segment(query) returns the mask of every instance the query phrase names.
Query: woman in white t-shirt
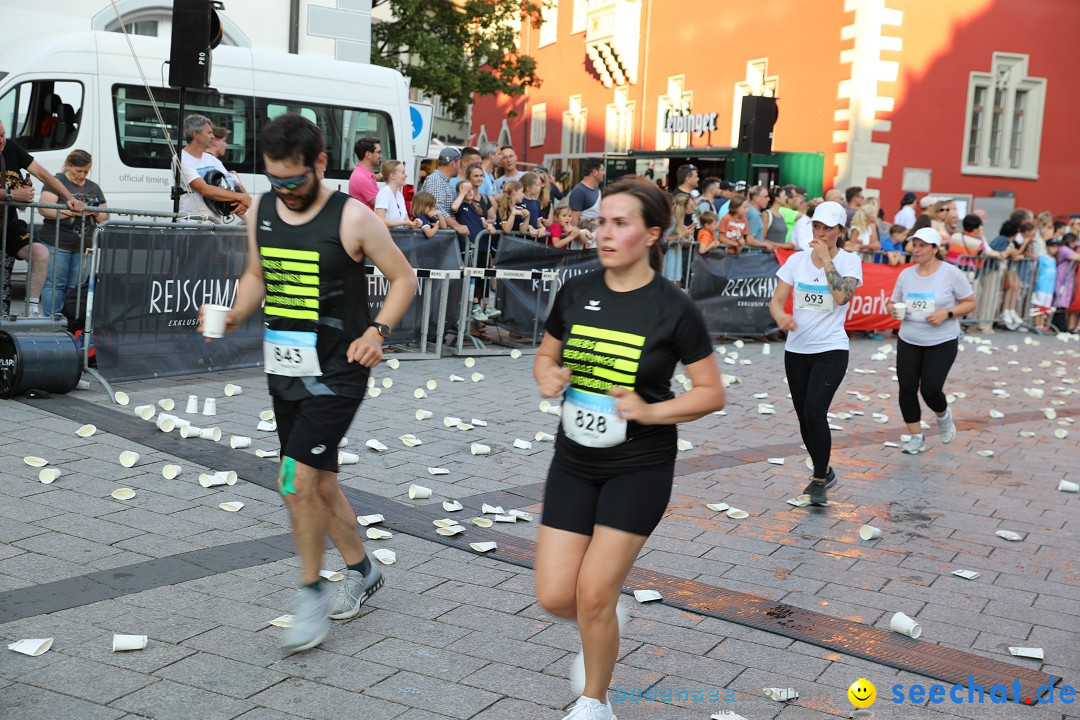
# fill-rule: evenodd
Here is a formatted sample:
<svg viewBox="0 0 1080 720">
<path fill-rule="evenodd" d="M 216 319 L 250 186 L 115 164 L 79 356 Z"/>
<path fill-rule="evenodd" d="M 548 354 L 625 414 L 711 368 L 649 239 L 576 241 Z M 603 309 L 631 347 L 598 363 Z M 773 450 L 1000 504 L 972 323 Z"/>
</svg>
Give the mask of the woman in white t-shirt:
<svg viewBox="0 0 1080 720">
<path fill-rule="evenodd" d="M 421 226 L 421 221 L 409 219 L 403 192 L 407 177 L 405 165 L 401 160 L 387 160 L 380 167 L 380 174 L 385 184 L 377 193 L 374 203 L 375 213 L 381 218 L 388 228 L 412 228 Z"/>
<path fill-rule="evenodd" d="M 937 416 L 940 439 L 947 445 L 954 438 L 956 430 L 943 389 L 946 378 L 956 357 L 961 330 L 959 318 L 973 311 L 977 305 L 974 292 L 962 269 L 944 261 L 940 234 L 933 228 L 922 228 L 914 233 L 909 247 L 916 265 L 903 270 L 898 277 L 887 309 L 892 316 L 901 320 L 896 363 L 899 386 L 899 405 L 911 438 L 902 447 L 904 453 L 915 454 L 924 450 L 925 446 L 920 420 L 921 410 L 918 398 L 920 392 L 927 405 Z"/>
<path fill-rule="evenodd" d="M 831 435 L 826 414 L 847 369 L 849 342 L 844 326 L 847 305 L 862 281 L 862 264 L 857 255 L 841 249 L 847 217 L 844 209 L 839 203 L 828 201 L 817 205 L 812 217 L 813 238 L 809 250 L 794 253 L 777 273 L 779 280 L 770 304 L 770 311 L 780 329 L 788 332 L 785 348 L 785 368 L 794 406 L 799 419 L 800 431 L 813 463 L 813 474 L 805 491 L 813 505 L 827 505 L 827 491 L 836 487 L 836 476 L 829 464 L 831 453 Z M 793 313 L 788 315 L 784 309 L 789 296 L 793 299 Z"/>
</svg>

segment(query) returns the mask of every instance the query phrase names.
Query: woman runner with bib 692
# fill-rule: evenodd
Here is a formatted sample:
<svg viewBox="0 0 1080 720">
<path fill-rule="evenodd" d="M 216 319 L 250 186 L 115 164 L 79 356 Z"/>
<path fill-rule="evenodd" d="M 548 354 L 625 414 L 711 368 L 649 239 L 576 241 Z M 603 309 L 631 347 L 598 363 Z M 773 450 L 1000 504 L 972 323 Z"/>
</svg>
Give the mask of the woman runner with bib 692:
<svg viewBox="0 0 1080 720">
<path fill-rule="evenodd" d="M 954 438 L 956 430 L 943 389 L 946 378 L 956 357 L 961 330 L 959 318 L 973 311 L 976 306 L 974 292 L 963 271 L 943 260 L 940 234 L 932 228 L 922 228 L 912 235 L 911 252 L 916 265 L 903 270 L 898 277 L 887 309 L 892 316 L 901 320 L 896 360 L 900 409 L 911 436 L 901 451 L 915 455 L 925 449 L 920 417 L 919 392 L 937 417 L 941 442 L 948 444 Z"/>
<path fill-rule="evenodd" d="M 578 622 L 583 648 L 570 672 L 571 685 L 579 699 L 565 720 L 615 720 L 607 694 L 619 647 L 617 601 L 624 582 L 640 550 L 666 510 L 672 486 L 677 438 L 676 423 L 692 421 L 724 406 L 724 390 L 704 320 L 692 301 L 662 274 L 661 237 L 670 224 L 672 211 L 668 196 L 650 182 L 628 177 L 605 189 L 595 239 L 603 270 L 568 279 L 557 295 L 533 368 L 540 395 L 563 398 L 560 427 L 547 480 L 536 557 L 535 581 L 539 603 L 552 614 Z M 676 398 L 670 388 L 675 363 L 683 362 L 693 388 Z"/>
<path fill-rule="evenodd" d="M 770 304 L 770 312 L 780 329 L 788 332 L 785 347 L 785 365 L 788 383 L 799 422 L 801 435 L 813 464 L 813 474 L 803 493 L 809 496 L 812 505 L 827 505 L 827 492 L 836 486 L 836 475 L 830 465 L 831 435 L 826 414 L 847 369 L 849 342 L 844 326 L 847 305 L 862 281 L 862 264 L 857 254 L 842 250 L 846 212 L 838 202 L 827 201 L 817 205 L 812 218 L 813 237 L 809 249 L 793 254 L 777 272 L 779 280 Z M 783 309 L 790 294 L 793 300 L 793 313 L 789 315 Z"/>
</svg>

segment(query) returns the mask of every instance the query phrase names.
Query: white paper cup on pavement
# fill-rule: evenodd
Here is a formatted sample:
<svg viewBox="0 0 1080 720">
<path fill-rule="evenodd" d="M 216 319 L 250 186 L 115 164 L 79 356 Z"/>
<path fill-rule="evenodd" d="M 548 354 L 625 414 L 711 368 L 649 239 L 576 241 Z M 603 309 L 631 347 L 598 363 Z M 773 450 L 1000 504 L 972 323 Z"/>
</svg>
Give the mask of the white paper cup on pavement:
<svg viewBox="0 0 1080 720">
<path fill-rule="evenodd" d="M 220 442 L 222 435 L 220 428 L 215 427 L 213 428 L 208 428 L 200 430 L 199 437 L 202 439 L 210 440 L 214 442 Z"/>
<path fill-rule="evenodd" d="M 7 645 L 9 649 L 21 654 L 36 657 L 48 651 L 51 647 L 53 643 L 53 638 L 36 638 L 32 639 L 22 639 Z"/>
<path fill-rule="evenodd" d="M 409 498 L 414 500 L 430 498 L 432 493 L 431 489 L 426 487 L 415 484 L 412 484 L 408 489 Z"/>
<path fill-rule="evenodd" d="M 148 421 L 152 420 L 156 412 L 154 405 L 141 405 L 134 408 L 134 413 L 142 419 Z"/>
<path fill-rule="evenodd" d="M 163 398 L 157 403 L 160 408 L 165 411 L 170 412 L 175 408 L 175 401 L 170 398 Z"/>
<path fill-rule="evenodd" d="M 921 635 L 923 627 L 914 620 L 902 612 L 897 612 L 892 617 L 890 621 L 890 629 L 895 632 L 905 635 L 914 639 L 918 639 Z"/>
<path fill-rule="evenodd" d="M 480 443 L 472 443 L 470 449 L 471 455 L 489 455 L 491 452 L 491 447 Z"/>
<path fill-rule="evenodd" d="M 859 534 L 862 540 L 868 541 L 882 537 L 880 528 L 874 527 L 868 524 L 864 524 L 860 529 Z"/>
<path fill-rule="evenodd" d="M 275 414 L 273 410 L 264 410 L 259 413 L 259 420 L 267 422 L 275 420 Z"/>
<path fill-rule="evenodd" d="M 180 425 L 180 435 L 184 438 L 199 438 L 202 429 L 188 423 Z"/>
<path fill-rule="evenodd" d="M 76 431 L 76 435 L 83 438 L 88 438 L 95 434 L 97 429 L 93 424 L 87 424 L 82 426 Z"/>
<path fill-rule="evenodd" d="M 227 318 L 231 308 L 221 305 L 206 304 L 202 306 L 203 312 L 203 336 L 209 338 L 222 338 L 225 334 L 226 324 Z"/>
<path fill-rule="evenodd" d="M 176 464 L 167 464 L 162 469 L 162 474 L 165 479 L 174 479 L 179 476 L 182 470 L 181 466 Z"/>
<path fill-rule="evenodd" d="M 230 447 L 233 449 L 241 449 L 250 447 L 251 443 L 251 437 L 233 435 L 230 438 Z"/>
<path fill-rule="evenodd" d="M 141 650 L 146 647 L 148 640 L 147 635 L 132 635 L 114 634 L 112 648 L 114 652 Z"/>
<path fill-rule="evenodd" d="M 351 465 L 359 463 L 359 454 L 351 453 L 344 451 L 338 451 L 338 465 Z"/>
<path fill-rule="evenodd" d="M 52 484 L 61 474 L 61 470 L 54 468 L 45 468 L 41 470 L 40 469 L 38 477 L 39 481 L 44 484 Z"/>
<path fill-rule="evenodd" d="M 1075 493 L 1080 492 L 1080 484 L 1063 479 L 1061 479 L 1057 487 L 1057 491 Z"/>
<path fill-rule="evenodd" d="M 129 404 L 130 400 L 129 396 L 125 392 L 121 391 L 116 391 L 114 394 L 114 400 L 117 405 L 125 406 Z"/>
<path fill-rule="evenodd" d="M 431 419 L 433 416 L 433 412 L 428 410 L 420 409 L 416 411 L 415 416 L 417 420 L 422 420 Z"/>
<path fill-rule="evenodd" d="M 230 383 L 225 386 L 224 391 L 225 395 L 230 397 L 235 396 L 242 394 L 243 390 L 241 386 L 234 384 Z"/>
<path fill-rule="evenodd" d="M 202 487 L 206 488 L 225 485 L 226 481 L 224 477 L 220 477 L 215 474 L 204 473 L 199 475 L 199 483 Z"/>
<path fill-rule="evenodd" d="M 176 420 L 171 416 L 165 413 L 161 413 L 156 420 L 156 425 L 158 429 L 166 433 L 171 432 L 176 428 Z"/>
<path fill-rule="evenodd" d="M 212 416 L 216 415 L 216 400 L 213 398 L 206 398 L 204 401 L 202 414 L 205 416 Z"/>
<path fill-rule="evenodd" d="M 893 305 L 897 319 L 903 320 L 906 314 L 906 303 L 902 302 L 893 303 Z"/>
<path fill-rule="evenodd" d="M 185 412 L 189 414 L 198 414 L 198 396 L 193 394 L 188 396 L 187 403 L 186 402 Z"/>
<path fill-rule="evenodd" d="M 235 485 L 238 479 L 238 474 L 234 471 L 219 471 L 214 473 L 214 477 L 218 478 L 224 481 L 225 484 L 230 486 Z"/>
<path fill-rule="evenodd" d="M 79 380 L 77 386 L 77 390 L 90 390 L 90 382 L 85 380 Z"/>
<path fill-rule="evenodd" d="M 124 451 L 120 454 L 119 461 L 123 467 L 129 468 L 133 467 L 138 461 L 140 457 L 139 453 L 132 451 Z"/>
</svg>

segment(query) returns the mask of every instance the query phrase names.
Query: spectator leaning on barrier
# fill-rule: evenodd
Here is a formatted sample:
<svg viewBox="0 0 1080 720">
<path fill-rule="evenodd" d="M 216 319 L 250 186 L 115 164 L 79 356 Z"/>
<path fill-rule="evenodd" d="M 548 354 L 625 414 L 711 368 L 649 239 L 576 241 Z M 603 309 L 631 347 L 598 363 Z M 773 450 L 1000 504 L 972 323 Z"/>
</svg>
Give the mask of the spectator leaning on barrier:
<svg viewBox="0 0 1080 720">
<path fill-rule="evenodd" d="M 849 223 L 851 230 L 845 248 L 848 252 L 876 251 L 881 249 L 877 225 L 877 213 L 878 207 L 874 198 L 864 202 L 853 215 Z M 864 261 L 872 258 L 862 257 Z"/>
<path fill-rule="evenodd" d="M 774 186 L 767 189 L 769 201 L 768 209 L 761 214 L 765 228 L 764 238 L 775 245 L 784 245 L 787 241 L 789 227 L 780 211 L 786 198 L 786 193 L 781 186 Z"/>
<path fill-rule="evenodd" d="M 904 263 L 904 257 L 907 228 L 899 224 L 895 224 L 890 227 L 887 238 L 881 238 L 881 249 L 885 255 L 885 262 L 891 266 L 896 266 Z"/>
<path fill-rule="evenodd" d="M 529 212 L 523 207 L 524 192 L 522 184 L 514 179 L 503 184 L 503 192 L 495 199 L 496 217 L 497 224 L 503 233 L 525 233 L 529 223 Z"/>
<path fill-rule="evenodd" d="M 916 197 L 914 193 L 908 192 L 903 195 L 901 201 L 900 208 L 894 216 L 893 223 L 897 224 L 909 229 L 915 224 L 916 218 L 915 211 L 913 207 Z"/>
<path fill-rule="evenodd" d="M 82 212 L 86 205 L 74 196 L 62 182 L 50 174 L 28 153 L 13 141 L 7 139 L 5 126 L 0 121 L 0 199 L 26 203 L 33 202 L 35 193 L 30 181 L 22 176 L 23 169 L 55 192 L 59 198 L 63 198 L 72 212 Z M 42 317 L 40 298 L 50 260 L 49 250 L 40 243 L 30 243 L 30 235 L 26 222 L 19 218 L 15 207 L 0 208 L 6 223 L 6 254 L 22 260 L 31 260 L 31 274 L 27 291 L 27 312 L 29 317 Z"/>
<path fill-rule="evenodd" d="M 681 195 L 693 196 L 699 185 L 699 176 L 698 169 L 693 164 L 684 164 L 679 167 L 676 172 L 676 179 L 677 185 L 676 190 L 672 192 L 673 198 L 677 198 Z M 689 223 L 692 218 L 686 218 L 683 223 Z"/>
<path fill-rule="evenodd" d="M 528 212 L 529 219 L 528 224 L 530 229 L 526 232 L 536 238 L 544 238 L 547 233 L 546 229 L 547 225 L 542 209 L 544 204 L 541 195 L 544 186 L 539 175 L 533 172 L 526 172 L 520 180 L 523 188 L 523 195 L 522 204 Z"/>
<path fill-rule="evenodd" d="M 385 186 L 378 191 L 374 201 L 374 212 L 384 223 L 389 228 L 416 228 L 422 226 L 420 222 L 409 218 L 403 193 L 403 189 L 407 179 L 407 170 L 404 163 L 399 160 L 389 160 L 381 164 L 380 174 Z"/>
<path fill-rule="evenodd" d="M 1078 272 L 1078 268 L 1075 261 L 1080 260 L 1080 255 L 1077 251 L 1078 234 L 1067 232 L 1062 237 L 1061 242 L 1056 259 L 1058 264 L 1055 292 L 1055 306 L 1066 313 L 1064 327 L 1068 332 L 1075 332 L 1077 328 L 1077 321 L 1080 317 L 1080 313 L 1072 312 L 1066 312 L 1073 302 Z"/>
<path fill-rule="evenodd" d="M 447 226 L 462 235 L 468 235 L 468 228 L 457 222 L 453 215 L 452 206 L 456 196 L 450 185 L 450 179 L 456 176 L 461 155 L 460 151 L 452 147 L 444 147 L 439 153 L 437 170 L 429 175 L 422 186 L 422 190 L 432 194 L 435 198 L 435 203 Z"/>
<path fill-rule="evenodd" d="M 227 139 L 230 131 L 227 127 L 216 126 L 212 126 L 212 131 L 214 138 L 208 151 L 212 155 L 222 162 L 228 150 Z M 228 189 L 242 192 L 246 192 L 235 171 L 227 171 L 226 178 Z"/>
<path fill-rule="evenodd" d="M 67 292 L 77 287 L 89 277 L 83 273 L 84 255 L 79 251 L 88 249 L 91 243 L 93 230 L 98 222 L 104 222 L 109 216 L 105 213 L 77 214 L 65 211 L 42 208 L 41 213 L 45 230 L 43 234 L 47 244 L 52 242 L 53 237 L 58 238 L 58 247 L 47 245 L 52 253 L 41 292 L 41 307 L 45 316 L 52 316 L 61 311 Z M 89 206 L 106 207 L 106 200 L 102 190 L 96 183 L 87 179 L 93 161 L 88 152 L 77 149 L 68 154 L 63 171 L 55 176 L 74 197 Z M 43 190 L 41 197 L 42 203 L 59 203 L 59 198 L 52 190 Z"/>
<path fill-rule="evenodd" d="M 426 238 L 431 238 L 440 230 L 446 227 L 445 223 L 435 204 L 435 198 L 431 193 L 420 191 L 414 194 L 411 206 L 411 212 L 415 219 L 420 221 L 420 227 Z"/>
<path fill-rule="evenodd" d="M 740 195 L 734 195 L 728 203 L 729 212 L 720 219 L 717 234 L 718 243 L 729 246 L 727 251 L 738 255 L 748 243 L 748 234 L 747 207 L 746 200 Z"/>
<path fill-rule="evenodd" d="M 981 218 L 973 214 L 969 214 L 961 221 L 961 232 L 953 233 L 950 238 L 947 255 L 948 262 L 961 265 L 960 258 L 964 256 L 979 255 L 985 246 L 983 235 L 983 224 Z"/>
<path fill-rule="evenodd" d="M 476 190 L 476 200 L 480 207 L 484 218 L 489 222 L 494 221 L 494 213 L 492 201 L 490 197 L 484 194 L 483 190 L 485 185 L 485 175 L 482 163 L 473 162 L 466 170 L 466 177 Z"/>
<path fill-rule="evenodd" d="M 1037 258 L 1037 273 L 1031 300 L 1031 314 L 1035 320 L 1034 331 L 1039 334 L 1049 334 L 1048 319 L 1054 314 L 1054 297 L 1056 285 L 1057 264 L 1055 259 L 1061 244 L 1056 238 L 1051 237 L 1046 242 L 1046 254 Z"/>
<path fill-rule="evenodd" d="M 675 196 L 673 204 L 672 225 L 667 230 L 667 248 L 664 254 L 663 265 L 663 271 L 664 277 L 682 287 L 684 272 L 684 251 L 691 241 L 693 230 L 696 226 L 694 218 L 695 212 L 692 196 L 684 193 Z"/>
<path fill-rule="evenodd" d="M 228 182 L 229 174 L 218 158 L 208 151 L 214 141 L 213 126 L 209 119 L 199 114 L 193 114 L 184 119 L 183 132 L 187 144 L 180 154 L 180 184 L 186 193 L 180 198 L 179 211 L 187 214 L 208 216 L 212 222 L 222 222 L 226 209 L 242 217 L 251 203 L 251 197 L 246 193 L 218 186 L 219 179 Z"/>
<path fill-rule="evenodd" d="M 349 194 L 370 207 L 374 208 L 374 201 L 379 189 L 374 173 L 379 169 L 382 161 L 381 143 L 377 138 L 371 137 L 358 139 L 354 146 L 354 153 L 358 161 L 349 181 Z"/>
<path fill-rule="evenodd" d="M 569 204 L 563 203 L 554 208 L 554 223 L 548 227 L 549 233 L 547 243 L 555 248 L 566 248 L 578 250 L 593 247 L 591 233 L 574 225 Z"/>
<path fill-rule="evenodd" d="M 695 205 L 699 216 L 706 211 L 716 213 L 718 218 L 722 216 L 716 209 L 716 201 L 719 196 L 721 182 L 719 178 L 713 177 L 708 177 L 700 181 L 699 187 L 700 194 L 695 198 Z"/>
<path fill-rule="evenodd" d="M 755 185 L 749 188 L 747 196 L 747 207 L 748 233 L 763 243 L 765 239 L 765 228 L 763 214 L 769 206 L 770 199 L 768 189 L 761 185 Z"/>
<path fill-rule="evenodd" d="M 700 227 L 697 232 L 697 239 L 699 253 L 705 255 L 722 243 L 718 240 L 719 219 L 714 211 L 709 210 L 699 214 Z"/>
<path fill-rule="evenodd" d="M 591 229 L 599 215 L 599 208 L 602 195 L 600 187 L 605 177 L 605 166 L 602 158 L 589 157 L 583 160 L 581 165 L 582 179 L 571 191 L 568 198 L 568 202 L 572 215 L 572 223 L 576 226 Z"/>
</svg>

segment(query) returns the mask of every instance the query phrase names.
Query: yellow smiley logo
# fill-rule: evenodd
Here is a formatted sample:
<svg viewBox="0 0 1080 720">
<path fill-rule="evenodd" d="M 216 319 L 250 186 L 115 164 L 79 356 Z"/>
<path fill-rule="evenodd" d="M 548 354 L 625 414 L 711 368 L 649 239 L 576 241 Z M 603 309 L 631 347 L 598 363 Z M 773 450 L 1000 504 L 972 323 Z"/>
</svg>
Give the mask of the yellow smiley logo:
<svg viewBox="0 0 1080 720">
<path fill-rule="evenodd" d="M 855 708 L 864 709 L 869 707 L 876 701 L 876 690 L 875 686 L 864 678 L 860 678 L 849 687 L 848 692 L 848 696 L 849 700 Z"/>
</svg>

